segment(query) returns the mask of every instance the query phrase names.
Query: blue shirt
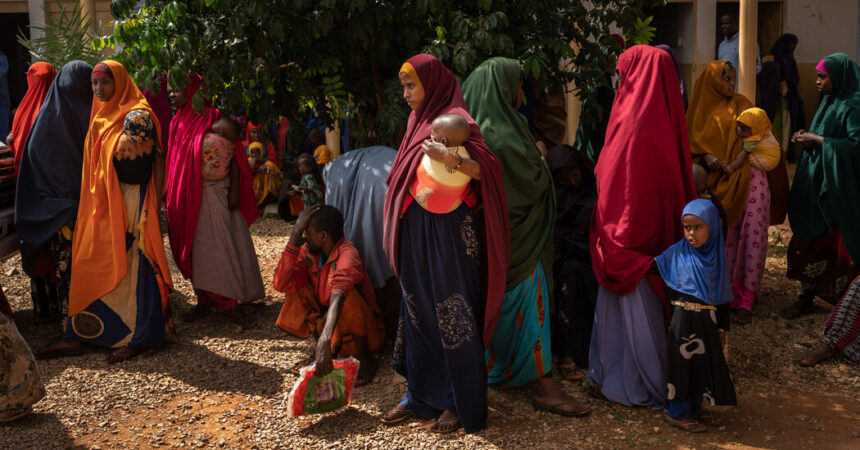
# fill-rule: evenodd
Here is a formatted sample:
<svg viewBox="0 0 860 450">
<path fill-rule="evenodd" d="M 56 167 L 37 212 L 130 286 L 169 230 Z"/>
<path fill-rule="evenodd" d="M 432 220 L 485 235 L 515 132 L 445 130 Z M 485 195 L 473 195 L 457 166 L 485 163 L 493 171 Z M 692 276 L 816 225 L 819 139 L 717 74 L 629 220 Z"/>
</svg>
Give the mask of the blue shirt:
<svg viewBox="0 0 860 450">
<path fill-rule="evenodd" d="M 739 71 L 739 33 L 735 33 L 731 38 L 726 38 L 720 42 L 716 59 L 729 62 Z M 761 66 L 759 54 L 759 47 L 756 42 L 756 55 L 755 59 L 756 67 L 756 73 L 761 72 Z"/>
</svg>

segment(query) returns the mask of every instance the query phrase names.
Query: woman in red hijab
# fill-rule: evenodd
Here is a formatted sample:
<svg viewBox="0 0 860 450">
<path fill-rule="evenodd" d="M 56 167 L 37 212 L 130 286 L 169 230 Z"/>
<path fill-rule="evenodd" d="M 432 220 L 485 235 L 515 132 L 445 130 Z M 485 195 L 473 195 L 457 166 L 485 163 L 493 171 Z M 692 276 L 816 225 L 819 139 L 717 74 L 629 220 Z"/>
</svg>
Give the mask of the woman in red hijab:
<svg viewBox="0 0 860 450">
<path fill-rule="evenodd" d="M 394 352 L 394 369 L 408 380 L 407 394 L 398 405 L 382 417 L 383 424 L 400 423 L 412 416 L 437 419 L 430 429 L 439 433 L 452 432 L 461 426 L 468 434 L 485 427 L 487 410 L 487 373 L 483 357 L 484 347 L 492 337 L 502 298 L 510 258 L 508 217 L 500 162 L 487 147 L 477 125 L 468 112 L 459 84 L 453 74 L 434 56 L 422 54 L 410 58 L 400 69 L 399 78 L 404 90 L 404 98 L 412 110 L 405 135 L 389 173 L 384 210 L 384 250 L 404 290 Z M 429 202 L 416 200 L 416 196 L 426 199 L 415 186 L 420 179 L 416 175 L 424 157 L 445 163 L 451 173 L 458 171 L 472 178 L 469 192 L 456 202 L 447 213 L 435 213 L 425 209 Z M 442 114 L 457 114 L 468 120 L 470 135 L 463 145 L 468 153 L 466 158 L 450 152 L 443 143 L 431 139 L 431 122 Z M 480 200 L 482 208 L 474 208 Z"/>
<path fill-rule="evenodd" d="M 30 130 L 47 95 L 49 89 L 56 75 L 56 70 L 52 65 L 46 62 L 38 62 L 30 66 L 27 75 L 28 90 L 16 111 L 11 132 L 5 141 L 14 154 L 14 168 L 16 175 L 19 169 L 21 158 Z"/>
<path fill-rule="evenodd" d="M 655 292 L 663 292 L 659 275 L 648 273 L 655 257 L 682 237 L 682 230 L 679 218 L 686 203 L 696 197 L 691 171 L 691 161 L 683 101 L 680 93 L 678 76 L 671 56 L 662 50 L 639 44 L 621 54 L 618 64 L 620 81 L 611 112 L 604 145 L 595 169 L 598 197 L 592 218 L 590 235 L 593 267 L 599 287 L 589 358 L 589 378 L 596 390 L 612 401 L 629 406 L 645 406 L 660 410 L 666 406 L 667 331 L 662 300 Z"/>
<path fill-rule="evenodd" d="M 170 98 L 177 112 L 171 120 L 166 183 L 166 203 L 169 239 L 173 258 L 184 278 L 190 279 L 198 298 L 198 306 L 184 319 L 196 319 L 211 311 L 229 311 L 234 321 L 243 322 L 248 320 L 234 308 L 240 302 L 248 302 L 265 296 L 257 258 L 248 227 L 260 216 L 252 188 L 253 178 L 241 145 L 241 127 L 210 105 L 206 105 L 201 113 L 195 112 L 191 100 L 202 84 L 202 78 L 194 73 L 184 88 L 170 90 Z"/>
<path fill-rule="evenodd" d="M 47 62 L 38 62 L 30 66 L 27 75 L 28 90 L 21 102 L 15 114 L 11 131 L 6 140 L 14 156 L 14 172 L 17 178 L 21 161 L 30 131 L 44 102 L 56 74 L 55 68 Z M 34 312 L 40 320 L 48 320 L 60 313 L 60 305 L 58 301 L 56 281 L 54 274 L 54 261 L 50 252 L 33 249 L 25 248 L 29 256 L 24 267 L 25 271 L 31 278 L 31 295 L 34 307 Z"/>
</svg>

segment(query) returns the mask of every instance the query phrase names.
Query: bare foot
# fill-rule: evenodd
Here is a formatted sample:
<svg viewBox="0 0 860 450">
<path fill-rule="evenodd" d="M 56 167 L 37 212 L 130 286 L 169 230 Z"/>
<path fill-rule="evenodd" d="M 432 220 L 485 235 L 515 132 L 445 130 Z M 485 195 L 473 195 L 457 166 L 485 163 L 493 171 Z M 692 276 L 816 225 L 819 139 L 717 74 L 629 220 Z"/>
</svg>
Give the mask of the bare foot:
<svg viewBox="0 0 860 450">
<path fill-rule="evenodd" d="M 806 353 L 796 360 L 797 364 L 803 367 L 809 367 L 835 356 L 836 352 L 831 346 L 823 342 L 821 342 L 816 348 Z"/>
<path fill-rule="evenodd" d="M 430 428 L 431 432 L 443 434 L 453 432 L 461 427 L 458 417 L 452 411 L 445 410 Z"/>
<path fill-rule="evenodd" d="M 584 371 L 578 367 L 571 357 L 562 357 L 557 367 L 560 377 L 565 380 L 571 381 L 582 380 L 585 376 Z"/>
<path fill-rule="evenodd" d="M 66 342 L 61 340 L 37 351 L 34 356 L 38 359 L 42 360 L 47 359 L 51 359 L 72 356 L 77 356 L 83 353 L 83 342 Z"/>
<path fill-rule="evenodd" d="M 121 362 L 132 358 L 144 352 L 147 349 L 140 348 L 136 348 L 125 346 L 116 349 L 107 356 L 106 359 L 107 362 L 112 364 Z"/>
<path fill-rule="evenodd" d="M 565 393 L 561 390 L 555 380 L 550 376 L 541 376 L 536 382 L 536 391 L 533 400 L 533 406 L 537 409 L 543 410 L 566 416 L 574 416 L 578 417 L 590 414 L 590 407 Z"/>
</svg>

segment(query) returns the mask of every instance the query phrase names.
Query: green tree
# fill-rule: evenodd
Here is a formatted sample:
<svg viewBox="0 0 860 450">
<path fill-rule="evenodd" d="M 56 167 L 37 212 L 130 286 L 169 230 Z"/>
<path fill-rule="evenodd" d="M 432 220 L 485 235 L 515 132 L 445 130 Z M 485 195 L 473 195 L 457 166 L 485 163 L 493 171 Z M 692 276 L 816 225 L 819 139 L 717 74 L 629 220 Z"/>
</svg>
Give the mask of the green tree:
<svg viewBox="0 0 860 450">
<path fill-rule="evenodd" d="M 403 130 L 408 111 L 399 96 L 396 72 L 404 60 L 421 51 L 436 55 L 461 78 L 490 56 L 508 56 L 522 61 L 525 73 L 545 89 L 560 92 L 573 80 L 584 103 L 586 121 L 599 84 L 607 82 L 606 72 L 614 70 L 612 54 L 621 50 L 609 34 L 613 25 L 641 40 L 643 9 L 660 4 L 665 0 L 593 0 L 587 3 L 573 0 L 478 0 L 470 3 L 451 0 L 147 0 L 142 8 L 136 9 L 137 0 L 115 0 L 112 6 L 115 34 L 95 40 L 96 51 L 112 46 L 122 49 L 116 58 L 124 63 L 141 86 L 154 87 L 159 76 L 169 71 L 171 84 L 183 85 L 183 75 L 193 71 L 202 74 L 206 83 L 200 94 L 227 111 L 246 111 L 252 121 L 260 121 L 284 115 L 297 119 L 303 105 L 313 105 L 327 122 L 344 116 L 344 107 L 349 105 L 359 132 L 359 145 L 389 142 Z"/>
</svg>

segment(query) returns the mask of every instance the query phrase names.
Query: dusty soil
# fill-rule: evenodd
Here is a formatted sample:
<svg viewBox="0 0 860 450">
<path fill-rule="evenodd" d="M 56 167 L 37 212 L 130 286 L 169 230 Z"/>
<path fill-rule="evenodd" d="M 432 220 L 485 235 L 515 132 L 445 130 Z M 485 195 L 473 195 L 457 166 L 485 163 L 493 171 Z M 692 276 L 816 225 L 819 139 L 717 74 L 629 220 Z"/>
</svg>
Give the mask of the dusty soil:
<svg viewBox="0 0 860 450">
<path fill-rule="evenodd" d="M 273 325 L 282 299 L 268 286 L 268 297 L 255 305 L 255 324 L 241 328 L 216 315 L 188 324 L 177 318 L 178 341 L 116 366 L 104 362 L 105 350 L 93 349 L 82 356 L 40 363 L 48 393 L 28 419 L 0 427 L 0 448 L 267 448 L 334 448 L 477 447 L 616 448 L 637 447 L 678 448 L 860 448 L 860 371 L 836 360 L 806 370 L 792 363 L 796 355 L 814 344 L 831 306 L 819 302 L 816 313 L 793 322 L 782 321 L 775 313 L 798 295 L 798 284 L 784 279 L 786 246 L 791 232 L 784 226 L 771 228 L 771 244 L 761 297 L 751 326 L 732 328 L 729 361 L 740 398 L 736 408 L 716 408 L 725 425 L 701 435 L 691 435 L 667 426 L 663 412 L 628 408 L 587 398 L 583 383 L 564 383 L 565 390 L 595 406 L 589 418 L 570 419 L 532 410 L 529 388 L 489 392 L 489 426 L 478 434 L 438 436 L 427 431 L 428 423 L 416 420 L 392 428 L 381 425 L 377 417 L 401 399 L 406 387 L 391 369 L 390 345 L 377 357 L 380 370 L 374 383 L 355 390 L 352 405 L 334 413 L 293 419 L 286 415 L 286 397 L 296 378 L 288 369 L 303 359 L 311 344 L 285 335 Z M 58 337 L 56 326 L 34 324 L 27 277 L 20 273 L 20 258 L 14 257 L 0 264 L 0 276 L 23 334 L 36 349 Z M 290 227 L 277 219 L 264 219 L 251 227 L 265 282 L 270 285 L 273 270 L 286 243 Z M 176 292 L 170 297 L 174 313 L 178 318 L 195 303 L 191 286 L 173 267 Z"/>
</svg>

